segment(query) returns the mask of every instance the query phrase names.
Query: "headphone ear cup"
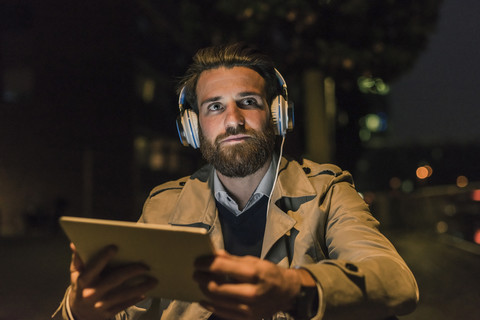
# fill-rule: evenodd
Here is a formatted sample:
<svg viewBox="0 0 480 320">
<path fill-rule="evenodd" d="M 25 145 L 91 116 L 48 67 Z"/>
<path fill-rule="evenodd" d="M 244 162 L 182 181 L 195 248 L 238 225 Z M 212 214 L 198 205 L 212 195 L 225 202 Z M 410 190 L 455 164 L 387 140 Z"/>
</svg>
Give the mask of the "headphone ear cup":
<svg viewBox="0 0 480 320">
<path fill-rule="evenodd" d="M 273 122 L 274 126 L 274 130 L 276 135 L 284 136 L 288 130 L 294 129 L 292 128 L 294 127 L 289 125 L 288 112 L 288 103 L 282 95 L 277 95 L 273 100 L 270 108 Z"/>
<path fill-rule="evenodd" d="M 177 129 L 181 143 L 185 146 L 189 145 L 196 149 L 200 146 L 199 136 L 198 129 L 198 116 L 194 111 L 190 109 L 186 109 L 178 116 L 176 121 Z"/>
</svg>

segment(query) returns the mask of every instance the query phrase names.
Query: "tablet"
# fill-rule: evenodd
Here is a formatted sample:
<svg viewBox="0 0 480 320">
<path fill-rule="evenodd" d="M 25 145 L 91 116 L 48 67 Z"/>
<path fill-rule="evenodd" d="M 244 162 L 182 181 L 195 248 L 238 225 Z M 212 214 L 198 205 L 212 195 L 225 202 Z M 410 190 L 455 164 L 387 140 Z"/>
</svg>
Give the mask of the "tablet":
<svg viewBox="0 0 480 320">
<path fill-rule="evenodd" d="M 149 224 L 131 222 L 63 216 L 59 220 L 60 225 L 68 237 L 75 245 L 81 259 L 86 263 L 105 246 L 113 244 L 119 247 L 112 264 L 122 264 L 136 262 L 145 263 L 150 269 L 149 273 L 159 281 L 158 285 L 151 291 L 147 293 L 148 296 L 194 302 L 205 299 L 197 284 L 193 279 L 194 262 L 197 257 L 212 255 L 214 251 L 214 247 L 206 230 L 202 228 Z"/>
</svg>

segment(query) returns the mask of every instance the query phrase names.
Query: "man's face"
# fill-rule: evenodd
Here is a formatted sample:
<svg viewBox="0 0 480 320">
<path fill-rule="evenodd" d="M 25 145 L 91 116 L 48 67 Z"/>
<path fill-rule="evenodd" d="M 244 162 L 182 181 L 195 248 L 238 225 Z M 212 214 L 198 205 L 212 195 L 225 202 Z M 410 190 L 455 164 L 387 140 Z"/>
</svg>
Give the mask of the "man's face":
<svg viewBox="0 0 480 320">
<path fill-rule="evenodd" d="M 266 99 L 264 79 L 256 72 L 246 67 L 221 68 L 203 71 L 198 80 L 196 89 L 199 112 L 200 138 L 200 148 L 205 159 L 214 165 L 221 174 L 231 177 L 244 177 L 257 171 L 269 160 L 274 148 L 275 136 L 271 122 L 269 108 Z"/>
</svg>

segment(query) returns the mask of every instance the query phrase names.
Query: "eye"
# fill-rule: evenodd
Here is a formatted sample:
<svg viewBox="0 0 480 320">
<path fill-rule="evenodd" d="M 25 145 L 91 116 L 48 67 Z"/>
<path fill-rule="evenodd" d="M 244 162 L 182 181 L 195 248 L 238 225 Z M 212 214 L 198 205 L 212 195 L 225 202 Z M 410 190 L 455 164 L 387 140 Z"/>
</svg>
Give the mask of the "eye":
<svg viewBox="0 0 480 320">
<path fill-rule="evenodd" d="M 213 103 L 209 105 L 208 106 L 208 111 L 218 111 L 222 109 L 224 107 L 221 104 L 216 102 L 217 103 Z"/>
<path fill-rule="evenodd" d="M 244 106 L 257 106 L 259 105 L 257 99 L 250 97 L 248 98 L 244 98 L 246 99 L 241 100 L 241 105 Z"/>
</svg>

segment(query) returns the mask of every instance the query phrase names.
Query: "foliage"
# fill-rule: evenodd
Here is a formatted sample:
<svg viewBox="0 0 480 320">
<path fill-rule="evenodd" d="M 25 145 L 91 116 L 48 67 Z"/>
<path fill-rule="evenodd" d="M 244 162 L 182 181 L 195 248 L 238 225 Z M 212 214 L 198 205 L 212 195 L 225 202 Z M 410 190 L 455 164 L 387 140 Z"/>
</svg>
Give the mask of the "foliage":
<svg viewBox="0 0 480 320">
<path fill-rule="evenodd" d="M 380 77 L 389 82 L 411 68 L 419 55 L 427 46 L 429 34 L 434 30 L 441 0 L 316 0 L 205 0 L 201 1 L 191 0 L 167 1 L 163 0 L 152 4 L 158 13 L 162 13 L 162 19 L 169 27 L 171 40 L 190 54 L 196 49 L 206 45 L 237 41 L 245 41 L 253 43 L 272 55 L 274 59 L 290 69 L 318 68 L 338 82 L 347 79 L 356 79 L 359 75 Z"/>
</svg>

